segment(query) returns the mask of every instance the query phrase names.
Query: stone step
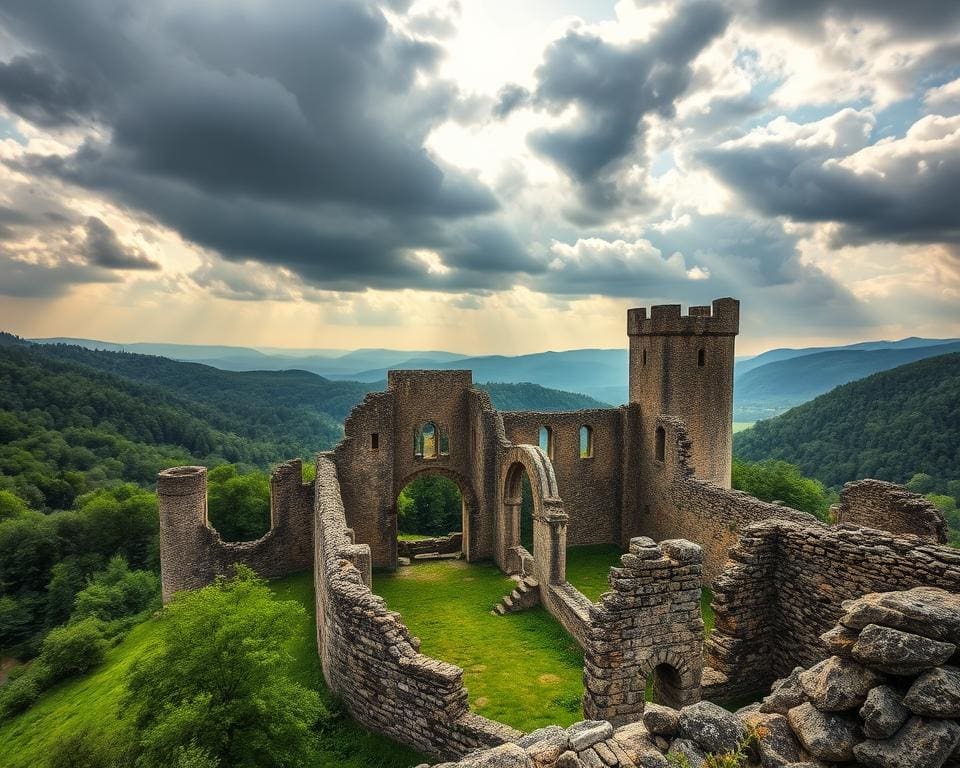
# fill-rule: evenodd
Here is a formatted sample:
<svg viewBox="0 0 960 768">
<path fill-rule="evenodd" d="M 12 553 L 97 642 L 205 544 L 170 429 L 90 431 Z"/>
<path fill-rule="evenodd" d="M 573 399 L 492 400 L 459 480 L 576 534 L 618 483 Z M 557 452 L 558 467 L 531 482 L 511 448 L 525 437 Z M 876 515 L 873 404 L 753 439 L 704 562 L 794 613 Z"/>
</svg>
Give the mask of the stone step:
<svg viewBox="0 0 960 768">
<path fill-rule="evenodd" d="M 507 596 L 503 598 L 501 604 L 508 610 L 512 610 L 514 606 L 514 600 L 511 596 Z"/>
<path fill-rule="evenodd" d="M 533 576 L 527 576 L 522 580 L 521 584 L 529 589 L 535 588 L 539 588 L 539 583 Z"/>
<path fill-rule="evenodd" d="M 510 596 L 514 601 L 518 601 L 520 600 L 522 596 L 520 591 L 515 589 L 511 592 Z"/>
</svg>

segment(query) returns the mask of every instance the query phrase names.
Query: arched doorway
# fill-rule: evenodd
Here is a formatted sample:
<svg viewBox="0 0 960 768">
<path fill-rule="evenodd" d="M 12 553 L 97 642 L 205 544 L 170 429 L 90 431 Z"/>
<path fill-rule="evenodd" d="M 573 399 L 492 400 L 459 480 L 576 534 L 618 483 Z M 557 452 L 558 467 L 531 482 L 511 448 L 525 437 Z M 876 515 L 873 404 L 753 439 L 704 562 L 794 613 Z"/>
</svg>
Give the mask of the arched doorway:
<svg viewBox="0 0 960 768">
<path fill-rule="evenodd" d="M 682 687 L 680 673 L 673 667 L 665 662 L 657 665 L 647 677 L 645 699 L 646 701 L 676 708 L 683 707 Z"/>
<path fill-rule="evenodd" d="M 564 550 L 566 517 L 557 490 L 556 480 L 551 462 L 540 448 L 529 445 L 517 445 L 510 448 L 504 457 L 501 466 L 499 499 L 496 524 L 496 559 L 501 569 L 511 574 L 535 575 L 541 581 L 556 583 L 564 579 Z M 529 490 L 525 505 L 524 492 L 525 479 Z"/>
<path fill-rule="evenodd" d="M 476 498 L 468 481 L 452 470 L 439 467 L 430 467 L 414 473 L 406 478 L 398 491 L 395 503 L 398 556 L 419 552 L 427 552 L 431 545 L 426 543 L 421 546 L 416 542 L 431 542 L 441 548 L 436 554 L 448 555 L 460 553 L 469 558 L 470 532 L 475 529 L 477 509 Z"/>
</svg>

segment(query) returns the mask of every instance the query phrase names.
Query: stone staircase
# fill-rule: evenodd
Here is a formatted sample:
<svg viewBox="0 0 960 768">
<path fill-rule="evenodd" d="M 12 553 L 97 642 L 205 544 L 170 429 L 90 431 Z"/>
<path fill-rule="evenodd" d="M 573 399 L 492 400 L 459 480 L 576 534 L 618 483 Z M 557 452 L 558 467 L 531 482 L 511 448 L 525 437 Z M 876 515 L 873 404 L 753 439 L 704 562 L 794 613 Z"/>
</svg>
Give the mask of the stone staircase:
<svg viewBox="0 0 960 768">
<path fill-rule="evenodd" d="M 503 597 L 490 613 L 496 615 L 504 615 L 525 610 L 540 604 L 541 600 L 539 582 L 531 576 L 527 576 L 518 581 L 517 586 L 509 595 Z"/>
</svg>

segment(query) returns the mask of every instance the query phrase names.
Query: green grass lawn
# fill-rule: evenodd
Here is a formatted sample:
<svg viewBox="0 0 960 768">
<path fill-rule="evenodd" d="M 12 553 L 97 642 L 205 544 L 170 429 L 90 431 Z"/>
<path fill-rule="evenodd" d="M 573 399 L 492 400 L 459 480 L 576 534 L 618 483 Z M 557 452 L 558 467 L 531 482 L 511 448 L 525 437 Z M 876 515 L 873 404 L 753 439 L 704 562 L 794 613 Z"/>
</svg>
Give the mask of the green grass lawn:
<svg viewBox="0 0 960 768">
<path fill-rule="evenodd" d="M 131 724 L 120 716 L 120 703 L 127 671 L 132 663 L 157 640 L 157 621 L 149 620 L 134 627 L 119 644 L 109 650 L 104 663 L 88 676 L 63 682 L 44 694 L 36 704 L 24 713 L 0 725 L 0 768 L 43 768 L 47 757 L 60 739 L 83 731 L 98 739 L 107 739 L 111 733 L 131 728 Z M 424 761 L 423 756 L 384 737 L 366 730 L 347 718 L 342 718 L 318 738 L 318 748 L 311 764 L 312 768 L 343 766 L 347 768 L 406 768 Z M 273 582 L 271 586 L 279 598 L 299 601 L 307 611 L 302 628 L 288 648 L 294 659 L 293 673 L 301 684 L 321 690 L 328 706 L 337 706 L 326 693 L 315 642 L 314 598 L 311 573 L 307 572 Z"/>
<path fill-rule="evenodd" d="M 617 545 L 601 544 L 599 545 L 585 545 L 568 548 L 566 556 L 566 570 L 567 580 L 593 602 L 597 601 L 602 593 L 610 589 L 608 581 L 609 567 L 620 565 L 620 558 L 623 552 Z"/>
<path fill-rule="evenodd" d="M 399 611 L 411 632 L 422 640 L 421 652 L 462 667 L 472 711 L 527 732 L 552 723 L 568 725 L 581 719 L 582 674 L 583 656 L 570 636 L 542 607 L 506 616 L 490 615 L 493 606 L 516 586 L 491 563 L 469 564 L 463 561 L 424 562 L 389 573 L 374 574 L 374 588 L 393 610 Z"/>
<path fill-rule="evenodd" d="M 424 535 L 419 534 L 403 533 L 398 533 L 397 536 L 398 541 L 405 541 L 412 542 L 425 540 L 430 539 L 435 537 Z"/>
</svg>

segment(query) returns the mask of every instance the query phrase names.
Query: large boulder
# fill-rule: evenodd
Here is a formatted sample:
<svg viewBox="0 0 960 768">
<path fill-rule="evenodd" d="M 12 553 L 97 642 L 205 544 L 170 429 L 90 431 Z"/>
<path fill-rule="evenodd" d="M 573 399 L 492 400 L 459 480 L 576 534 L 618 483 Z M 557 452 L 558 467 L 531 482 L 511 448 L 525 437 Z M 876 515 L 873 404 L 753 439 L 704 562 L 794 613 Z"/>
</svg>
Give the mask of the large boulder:
<svg viewBox="0 0 960 768">
<path fill-rule="evenodd" d="M 874 688 L 869 692 L 865 702 L 860 711 L 860 715 L 863 720 L 863 727 L 864 735 L 872 739 L 883 739 L 888 738 L 898 731 L 910 716 L 909 710 L 903 705 L 902 698 L 891 686 L 882 685 Z"/>
<path fill-rule="evenodd" d="M 770 693 L 760 704 L 759 711 L 765 713 L 772 713 L 786 715 L 789 710 L 807 701 L 807 697 L 800 682 L 799 677 L 805 670 L 801 667 L 797 666 L 788 677 L 774 683 Z"/>
<path fill-rule="evenodd" d="M 800 684 L 810 701 L 822 712 L 839 712 L 859 708 L 865 701 L 870 690 L 882 682 L 881 676 L 853 660 L 832 656 L 807 670 L 799 675 Z"/>
<path fill-rule="evenodd" d="M 678 738 L 673 742 L 667 755 L 681 756 L 685 757 L 690 768 L 703 768 L 705 764 L 707 755 L 703 749 L 695 742 L 689 739 Z"/>
<path fill-rule="evenodd" d="M 755 712 L 750 712 L 740 715 L 742 721 L 759 737 L 755 746 L 756 754 L 763 768 L 779 768 L 804 759 L 804 754 L 785 716 L 777 714 L 766 714 Z"/>
<path fill-rule="evenodd" d="M 532 732 L 517 741 L 517 745 L 525 749 L 528 755 L 538 764 L 552 764 L 567 749 L 568 739 L 566 730 L 560 726 L 552 725 Z"/>
<path fill-rule="evenodd" d="M 852 648 L 858 636 L 858 632 L 839 624 L 833 628 L 822 634 L 820 638 L 824 645 L 831 654 L 844 657 L 851 657 L 852 652 Z"/>
<path fill-rule="evenodd" d="M 655 735 L 675 736 L 678 730 L 680 713 L 675 709 L 654 703 L 646 703 L 642 716 L 642 720 L 648 732 Z"/>
<path fill-rule="evenodd" d="M 807 702 L 789 711 L 787 717 L 791 727 L 805 749 L 815 758 L 830 762 L 850 762 L 854 755 L 853 749 L 863 739 L 857 719 L 840 714 L 819 712 L 811 703 Z"/>
<path fill-rule="evenodd" d="M 872 768 L 940 768 L 960 742 L 960 725 L 954 722 L 945 720 L 926 720 L 913 716 L 894 737 L 886 740 L 866 740 L 854 748 L 854 754 L 858 762 Z"/>
<path fill-rule="evenodd" d="M 904 704 L 915 714 L 929 717 L 946 718 L 960 718 L 960 668 L 947 666 L 930 669 L 920 675 L 911 686 L 904 699 Z"/>
<path fill-rule="evenodd" d="M 614 731 L 612 725 L 607 721 L 597 721 L 585 720 L 570 726 L 567 731 L 570 749 L 580 752 L 598 742 L 603 741 L 613 736 Z"/>
<path fill-rule="evenodd" d="M 746 737 L 747 733 L 744 725 L 734 714 L 711 702 L 702 701 L 681 709 L 679 720 L 679 733 L 681 737 L 695 742 L 707 752 L 722 752 L 735 750 Z"/>
<path fill-rule="evenodd" d="M 921 635 L 874 624 L 869 624 L 861 630 L 859 637 L 852 650 L 854 658 L 870 667 L 895 675 L 913 675 L 943 664 L 956 652 L 957 646 L 952 643 L 937 641 Z"/>
<path fill-rule="evenodd" d="M 960 596 L 935 587 L 918 587 L 907 591 L 868 594 L 858 599 L 844 602 L 843 607 L 847 612 L 841 619 L 841 624 L 853 629 L 862 629 L 872 623 L 898 629 L 933 639 L 960 644 Z"/>
</svg>

